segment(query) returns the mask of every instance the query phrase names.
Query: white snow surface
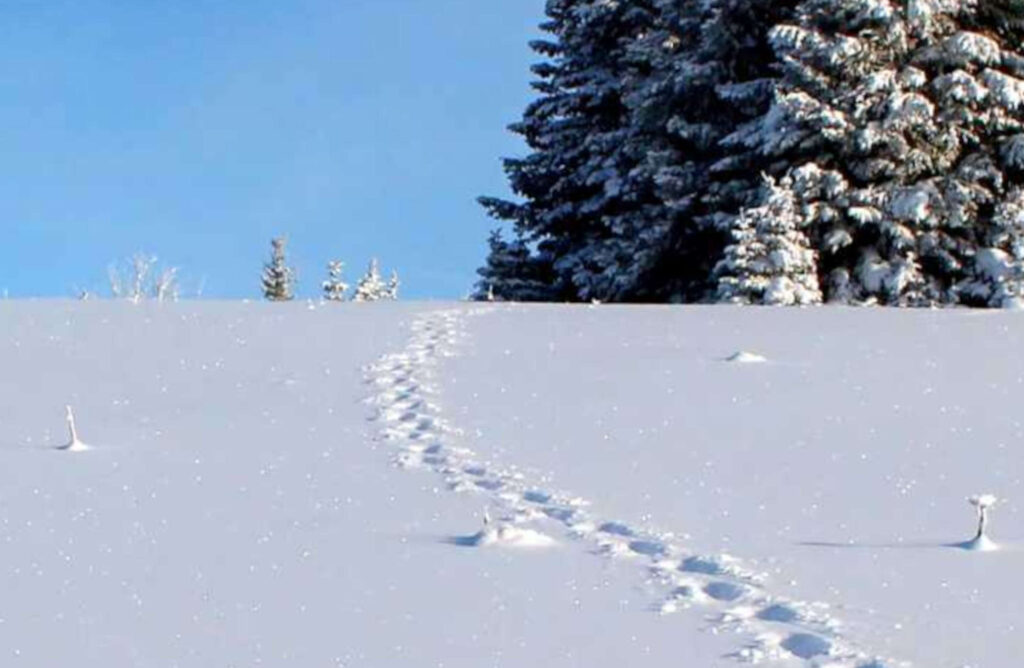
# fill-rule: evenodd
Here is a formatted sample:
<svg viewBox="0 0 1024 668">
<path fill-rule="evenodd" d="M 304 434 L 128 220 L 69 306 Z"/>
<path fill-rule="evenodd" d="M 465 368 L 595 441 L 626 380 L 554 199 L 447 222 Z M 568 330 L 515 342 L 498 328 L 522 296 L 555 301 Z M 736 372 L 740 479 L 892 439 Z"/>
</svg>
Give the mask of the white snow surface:
<svg viewBox="0 0 1024 668">
<path fill-rule="evenodd" d="M 540 306 L 451 304 L 338 304 L 43 302 L 3 302 L 0 315 L 0 665 L 209 666 L 725 666 L 746 663 L 786 666 L 1016 666 L 1024 650 L 1018 626 L 1024 595 L 1020 465 L 1023 313 L 822 308 Z M 963 498 L 983 488 L 1000 498 L 987 530 L 999 551 L 965 551 L 977 518 Z M 69 455 L 63 409 L 68 403 L 90 451 Z M 756 350 L 772 364 L 724 364 L 736 350 Z"/>
</svg>

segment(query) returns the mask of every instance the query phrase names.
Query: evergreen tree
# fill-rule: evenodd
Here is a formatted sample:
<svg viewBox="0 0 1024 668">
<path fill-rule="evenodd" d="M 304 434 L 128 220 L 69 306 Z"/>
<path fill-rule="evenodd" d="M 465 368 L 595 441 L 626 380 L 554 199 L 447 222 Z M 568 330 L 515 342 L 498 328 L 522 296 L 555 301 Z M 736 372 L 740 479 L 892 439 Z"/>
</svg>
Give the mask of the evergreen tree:
<svg viewBox="0 0 1024 668">
<path fill-rule="evenodd" d="M 764 190 L 765 203 L 757 207 L 744 210 L 738 218 L 732 233 L 733 240 L 715 269 L 718 285 L 716 297 L 720 301 L 734 303 L 776 305 L 798 305 L 820 303 L 822 298 L 817 275 L 817 255 L 810 247 L 808 239 L 801 229 L 802 217 L 799 213 L 791 182 L 787 179 L 778 184 L 770 177 L 765 179 Z"/>
<path fill-rule="evenodd" d="M 500 230 L 495 229 L 491 234 L 489 240 L 489 251 L 486 265 L 477 272 L 482 278 L 477 284 L 473 299 L 481 301 L 551 301 L 555 299 L 552 287 L 552 268 L 550 263 L 532 253 L 521 236 L 510 242 L 503 238 Z"/>
<path fill-rule="evenodd" d="M 399 295 L 400 282 L 398 274 L 396 270 L 392 270 L 391 276 L 388 282 L 385 292 L 385 298 L 389 300 L 397 300 Z"/>
<path fill-rule="evenodd" d="M 387 298 L 387 288 L 382 279 L 380 273 L 377 259 L 373 258 L 370 262 L 366 273 L 357 283 L 353 297 L 354 301 L 361 302 L 378 301 Z"/>
<path fill-rule="evenodd" d="M 294 299 L 294 285 L 295 281 L 293 269 L 287 266 L 285 254 L 286 240 L 282 238 L 274 238 L 272 242 L 272 256 L 270 261 L 264 265 L 262 277 L 262 287 L 265 298 L 272 301 L 287 301 Z"/>
<path fill-rule="evenodd" d="M 549 61 L 533 68 L 543 79 L 536 85 L 542 96 L 512 129 L 523 135 L 533 152 L 526 159 L 505 161 L 512 188 L 525 199 L 521 203 L 485 198 L 481 200 L 495 217 L 514 222 L 519 234 L 537 245 L 536 259 L 550 262 L 555 276 L 557 298 L 617 301 L 690 301 L 703 298 L 711 287 L 710 274 L 728 239 L 728 224 L 743 207 L 756 205 L 759 172 L 772 167 L 758 150 L 741 143 L 725 145 L 721 140 L 743 124 L 764 114 L 770 105 L 776 67 L 767 34 L 774 23 L 790 17 L 795 0 L 647 0 L 630 2 L 599 0 L 554 0 L 548 4 L 549 22 L 543 26 L 553 39 L 533 45 Z"/>
<path fill-rule="evenodd" d="M 753 146 L 725 140 L 737 130 L 763 116 L 770 107 L 778 69 L 768 36 L 773 25 L 792 17 L 794 0 L 657 0 L 657 28 L 648 32 L 632 49 L 637 74 L 628 99 L 636 142 L 645 147 L 643 159 L 632 174 L 656 195 L 651 217 L 667 222 L 667 226 L 649 246 L 651 259 L 642 280 L 644 294 L 657 301 L 695 301 L 714 292 L 712 270 L 729 241 L 731 224 L 742 209 L 758 205 L 761 172 L 783 172 Z"/>
<path fill-rule="evenodd" d="M 967 300 L 993 307 L 1018 308 L 1024 305 L 1024 190 L 1016 187 L 1007 199 L 998 206 L 988 229 L 984 247 L 978 250 L 971 268 L 971 275 L 959 285 L 958 289 Z"/>
<path fill-rule="evenodd" d="M 324 294 L 324 299 L 328 301 L 335 301 L 340 302 L 345 300 L 349 285 L 342 279 L 344 263 L 340 261 L 330 261 L 327 266 L 328 270 L 328 278 L 322 283 L 322 287 Z"/>
<path fill-rule="evenodd" d="M 659 235 L 645 228 L 645 220 L 659 220 L 643 207 L 657 206 L 652 194 L 635 189 L 629 173 L 644 154 L 644 147 L 631 141 L 629 112 L 625 103 L 630 46 L 650 28 L 653 16 L 648 1 L 630 2 L 599 0 L 548 0 L 546 11 L 548 19 L 541 27 L 551 38 L 533 42 L 531 47 L 546 60 L 532 68 L 541 79 L 533 85 L 542 96 L 527 107 L 522 120 L 510 128 L 525 139 L 532 152 L 524 159 L 507 159 L 504 164 L 513 190 L 524 199 L 521 203 L 487 197 L 479 200 L 495 218 L 512 222 L 518 235 L 538 248 L 533 261 L 550 263 L 542 273 L 552 277 L 551 298 L 576 300 L 632 298 L 643 259 L 635 251 L 641 234 Z"/>
<path fill-rule="evenodd" d="M 957 298 L 957 285 L 972 273 L 979 242 L 992 235 L 993 215 L 1024 172 L 1024 132 L 1020 111 L 1024 98 L 1022 56 L 1017 50 L 1021 35 L 1005 12 L 979 11 L 981 3 L 923 0 L 893 3 L 880 0 L 806 0 L 799 5 L 793 22 L 773 29 L 773 42 L 785 68 L 772 110 L 756 125 L 735 134 L 732 140 L 754 146 L 783 164 L 801 166 L 802 177 L 794 175 L 808 214 L 812 241 L 821 250 L 821 265 L 831 295 L 840 286 L 855 299 L 902 305 L 945 304 Z"/>
<path fill-rule="evenodd" d="M 546 61 L 535 67 L 541 96 L 512 128 L 526 139 L 531 154 L 505 163 L 511 185 L 523 201 L 481 200 L 496 218 L 513 222 L 522 250 L 498 239 L 480 276 L 506 278 L 526 268 L 551 281 L 547 299 L 686 301 L 722 297 L 718 264 L 725 252 L 737 253 L 737 238 L 752 232 L 751 210 L 759 210 L 757 174 L 791 178 L 786 186 L 798 197 L 799 229 L 817 252 L 818 279 L 831 301 L 923 306 L 955 302 L 993 306 L 1016 298 L 1016 202 L 1024 176 L 1024 0 L 965 2 L 947 0 L 549 0 L 545 28 L 551 39 L 533 44 Z M 477 296 L 502 291 L 482 281 Z"/>
<path fill-rule="evenodd" d="M 1009 35 L 1019 35 L 1024 29 L 1024 0 L 988 0 L 979 3 L 978 10 L 982 18 L 982 24 L 991 25 L 1002 34 Z"/>
</svg>

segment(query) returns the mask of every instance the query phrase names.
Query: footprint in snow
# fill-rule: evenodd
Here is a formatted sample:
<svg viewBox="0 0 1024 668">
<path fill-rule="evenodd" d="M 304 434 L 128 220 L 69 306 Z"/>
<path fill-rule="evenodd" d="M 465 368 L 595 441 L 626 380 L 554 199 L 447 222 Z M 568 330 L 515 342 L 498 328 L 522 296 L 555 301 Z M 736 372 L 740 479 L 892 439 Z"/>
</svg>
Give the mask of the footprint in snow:
<svg viewBox="0 0 1024 668">
<path fill-rule="evenodd" d="M 632 537 L 636 534 L 630 527 L 622 523 L 616 522 L 605 522 L 598 527 L 598 531 L 608 534 L 624 537 Z"/>
<path fill-rule="evenodd" d="M 818 657 L 831 655 L 832 651 L 832 644 L 827 640 L 819 636 L 807 633 L 794 633 L 781 642 L 782 647 L 795 656 L 804 659 L 812 659 Z"/>
<path fill-rule="evenodd" d="M 668 551 L 667 547 L 662 543 L 657 541 L 643 540 L 635 540 L 628 543 L 628 547 L 631 552 L 640 555 L 653 557 L 660 556 L 664 556 Z"/>
<path fill-rule="evenodd" d="M 773 604 L 757 612 L 756 616 L 759 620 L 782 623 L 792 623 L 800 621 L 801 617 L 800 613 L 792 607 L 784 604 Z"/>
<path fill-rule="evenodd" d="M 729 582 L 716 581 L 706 585 L 703 590 L 709 597 L 718 601 L 727 602 L 735 601 L 745 595 L 747 592 L 746 588 Z"/>
</svg>

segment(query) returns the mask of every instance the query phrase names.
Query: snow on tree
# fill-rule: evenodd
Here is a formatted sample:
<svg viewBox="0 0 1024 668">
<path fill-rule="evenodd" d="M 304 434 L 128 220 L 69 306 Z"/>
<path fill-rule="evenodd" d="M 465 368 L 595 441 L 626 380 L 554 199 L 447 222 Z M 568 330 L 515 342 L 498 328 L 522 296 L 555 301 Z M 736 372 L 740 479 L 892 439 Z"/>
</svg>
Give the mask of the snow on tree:
<svg viewBox="0 0 1024 668">
<path fill-rule="evenodd" d="M 733 231 L 733 244 L 726 249 L 725 256 L 714 270 L 718 281 L 717 300 L 731 303 L 777 305 L 799 305 L 820 303 L 822 298 L 817 275 L 817 256 L 801 228 L 802 220 L 789 179 L 776 183 L 774 179 L 766 176 L 764 186 L 764 205 L 744 210 L 738 218 Z"/>
<path fill-rule="evenodd" d="M 756 148 L 722 142 L 742 125 L 761 117 L 770 107 L 778 68 L 768 36 L 773 25 L 791 17 L 795 0 L 657 0 L 656 28 L 647 32 L 631 49 L 637 73 L 627 99 L 631 112 L 632 132 L 646 149 L 632 176 L 653 192 L 658 205 L 652 208 L 651 218 L 668 222 L 669 228 L 646 245 L 656 248 L 651 270 L 644 275 L 645 293 L 666 301 L 694 301 L 714 292 L 712 270 L 729 240 L 729 228 L 741 209 L 756 206 L 760 195 L 760 173 L 776 170 Z"/>
<path fill-rule="evenodd" d="M 126 263 L 113 263 L 108 266 L 108 280 L 111 293 L 114 298 L 124 298 L 136 303 L 149 298 L 159 301 L 176 301 L 180 293 L 178 281 L 178 267 L 165 266 L 161 267 L 157 257 L 147 253 L 140 252 L 135 254 Z"/>
<path fill-rule="evenodd" d="M 388 298 L 388 289 L 381 277 L 377 258 L 371 258 L 367 271 L 357 284 L 353 296 L 354 301 L 362 302 L 379 301 Z"/>
<path fill-rule="evenodd" d="M 994 307 L 1009 308 L 1024 308 L 1024 190 L 1016 187 L 1006 199 L 997 206 L 987 231 L 987 237 L 983 240 L 984 246 L 978 249 L 971 265 L 971 274 L 956 287 L 966 301 Z"/>
<path fill-rule="evenodd" d="M 769 109 L 776 68 L 768 37 L 772 25 L 791 16 L 795 0 L 651 0 L 639 3 L 616 0 L 552 0 L 547 7 L 549 20 L 543 27 L 552 37 L 533 46 L 548 60 L 533 69 L 542 79 L 535 85 L 542 95 L 512 129 L 524 137 L 532 151 L 526 158 L 504 162 L 513 189 L 524 201 L 480 200 L 496 218 L 514 222 L 517 234 L 536 247 L 536 259 L 550 262 L 555 278 L 554 298 L 611 301 L 691 301 L 703 298 L 712 286 L 710 274 L 727 242 L 727 225 L 743 207 L 755 205 L 759 189 L 758 174 L 771 166 L 757 149 L 740 144 L 724 145 L 720 140 Z"/>
<path fill-rule="evenodd" d="M 1000 3 L 1005 11 L 993 11 L 985 3 L 927 0 L 893 3 L 880 0 L 806 0 L 798 5 L 793 21 L 776 27 L 770 35 L 785 69 L 772 109 L 758 122 L 747 125 L 728 139 L 729 143 L 756 148 L 784 165 L 806 166 L 829 183 L 814 194 L 801 192 L 811 240 L 821 251 L 820 263 L 831 294 L 836 279 L 855 299 L 902 305 L 946 304 L 957 298 L 956 285 L 973 272 L 978 242 L 989 236 L 994 213 L 1024 173 L 1024 131 L 1021 109 L 1024 104 L 1024 59 L 1018 49 L 1021 36 L 1009 2 Z"/>
<path fill-rule="evenodd" d="M 553 279 L 553 269 L 550 264 L 532 252 L 523 238 L 519 235 L 512 241 L 506 241 L 503 237 L 501 231 L 496 229 L 492 231 L 488 241 L 489 249 L 486 265 L 477 271 L 481 278 L 477 284 L 473 299 L 482 301 L 550 301 L 556 298 L 552 287 Z"/>
<path fill-rule="evenodd" d="M 396 270 L 393 269 L 385 290 L 385 298 L 391 300 L 397 300 L 399 296 L 400 280 Z"/>
<path fill-rule="evenodd" d="M 285 253 L 286 239 L 282 238 L 274 238 L 272 242 L 272 256 L 270 261 L 264 265 L 262 277 L 262 287 L 265 298 L 271 301 L 288 301 L 294 299 L 294 287 L 295 279 L 293 269 L 286 264 L 286 257 Z"/>
<path fill-rule="evenodd" d="M 335 260 L 328 263 L 328 278 L 322 282 L 322 288 L 325 300 L 340 302 L 345 300 L 349 285 L 343 279 L 344 262 Z"/>
<path fill-rule="evenodd" d="M 540 79 L 533 85 L 542 96 L 528 106 L 521 121 L 510 128 L 525 139 L 532 152 L 524 158 L 503 161 L 512 189 L 523 201 L 483 198 L 479 200 L 493 217 L 513 223 L 518 236 L 536 247 L 535 262 L 549 262 L 554 288 L 547 293 L 554 299 L 591 300 L 626 300 L 634 297 L 649 254 L 638 251 L 648 238 L 659 238 L 666 226 L 658 215 L 660 206 L 653 194 L 639 190 L 629 174 L 645 153 L 647 147 L 634 141 L 625 99 L 630 46 L 650 28 L 652 17 L 648 4 L 615 0 L 549 0 L 546 7 L 548 20 L 541 26 L 550 38 L 533 42 L 531 47 L 545 59 L 532 70 Z"/>
<path fill-rule="evenodd" d="M 540 96 L 512 129 L 523 136 L 532 151 L 524 158 L 504 162 L 513 190 L 523 201 L 482 198 L 491 215 L 511 223 L 552 275 L 554 299 L 687 301 L 718 293 L 713 269 L 741 223 L 740 212 L 758 206 L 757 174 L 792 178 L 804 232 L 818 254 L 819 281 L 830 301 L 926 306 L 961 301 L 973 304 L 1001 304 L 1010 285 L 986 279 L 1012 251 L 1001 238 L 1006 223 L 997 217 L 1024 182 L 1024 4 L 1019 0 L 961 2 L 954 0 L 644 0 L 550 0 L 544 27 L 551 39 L 533 44 L 546 61 L 534 67 Z"/>
</svg>

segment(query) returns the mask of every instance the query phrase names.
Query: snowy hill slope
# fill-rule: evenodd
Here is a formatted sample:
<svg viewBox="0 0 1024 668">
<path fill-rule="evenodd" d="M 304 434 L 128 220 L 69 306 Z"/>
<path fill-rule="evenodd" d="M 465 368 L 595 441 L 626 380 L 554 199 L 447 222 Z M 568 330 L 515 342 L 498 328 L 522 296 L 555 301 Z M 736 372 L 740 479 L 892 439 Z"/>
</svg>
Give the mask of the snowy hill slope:
<svg viewBox="0 0 1024 668">
<path fill-rule="evenodd" d="M 466 549 L 451 543 L 480 530 L 484 500 L 445 492 L 439 480 L 394 468 L 390 444 L 377 443 L 364 367 L 388 351 L 402 349 L 416 317 L 438 309 L 429 305 L 375 304 L 308 309 L 304 304 L 0 302 L 0 651 L 2 666 L 206 667 L 211 666 L 396 666 L 667 665 L 682 652 L 709 666 L 730 649 L 727 641 L 681 650 L 676 626 L 653 623 L 647 611 L 622 604 L 634 591 L 633 573 L 610 573 L 587 553 L 561 548 L 540 552 Z M 77 454 L 49 449 L 65 442 L 64 403 L 73 404 L 81 436 L 94 449 Z M 611 613 L 621 633 L 607 634 Z"/>
<path fill-rule="evenodd" d="M 1024 648 L 1019 640 L 1020 562 L 1019 389 L 1024 380 L 1020 350 L 1024 319 L 1011 313 L 442 305 L 167 304 L 0 302 L 0 654 L 4 665 L 206 666 L 210 665 L 381 666 L 726 666 L 745 661 L 770 665 L 1013 666 Z M 964 496 L 989 491 L 1004 499 L 992 512 L 992 536 L 1004 549 L 980 555 L 950 546 L 973 533 L 973 517 Z M 73 404 L 88 452 L 64 452 L 63 404 Z"/>
<path fill-rule="evenodd" d="M 473 343 L 451 364 L 445 391 L 470 446 L 486 455 L 543 472 L 551 485 L 595 501 L 595 511 L 637 527 L 673 532 L 684 555 L 736 554 L 749 569 L 766 574 L 763 593 L 783 601 L 823 602 L 826 606 L 750 607 L 743 599 L 706 610 L 711 617 L 816 618 L 835 625 L 836 639 L 870 654 L 896 658 L 927 666 L 1014 666 L 1024 652 L 1020 630 L 1024 582 L 1024 527 L 1021 512 L 1024 420 L 1019 397 L 1024 384 L 1024 315 L 1004 312 L 863 310 L 840 309 L 778 310 L 726 308 L 582 308 L 509 306 L 472 322 Z M 969 553 L 951 546 L 972 536 L 975 518 L 964 497 L 989 490 L 1005 500 L 993 510 L 993 536 L 1003 549 L 991 554 Z M 763 364 L 726 361 L 738 351 L 751 351 L 767 358 Z M 767 629 L 783 641 L 791 629 Z M 747 632 L 765 633 L 764 625 L 753 623 Z"/>
</svg>

